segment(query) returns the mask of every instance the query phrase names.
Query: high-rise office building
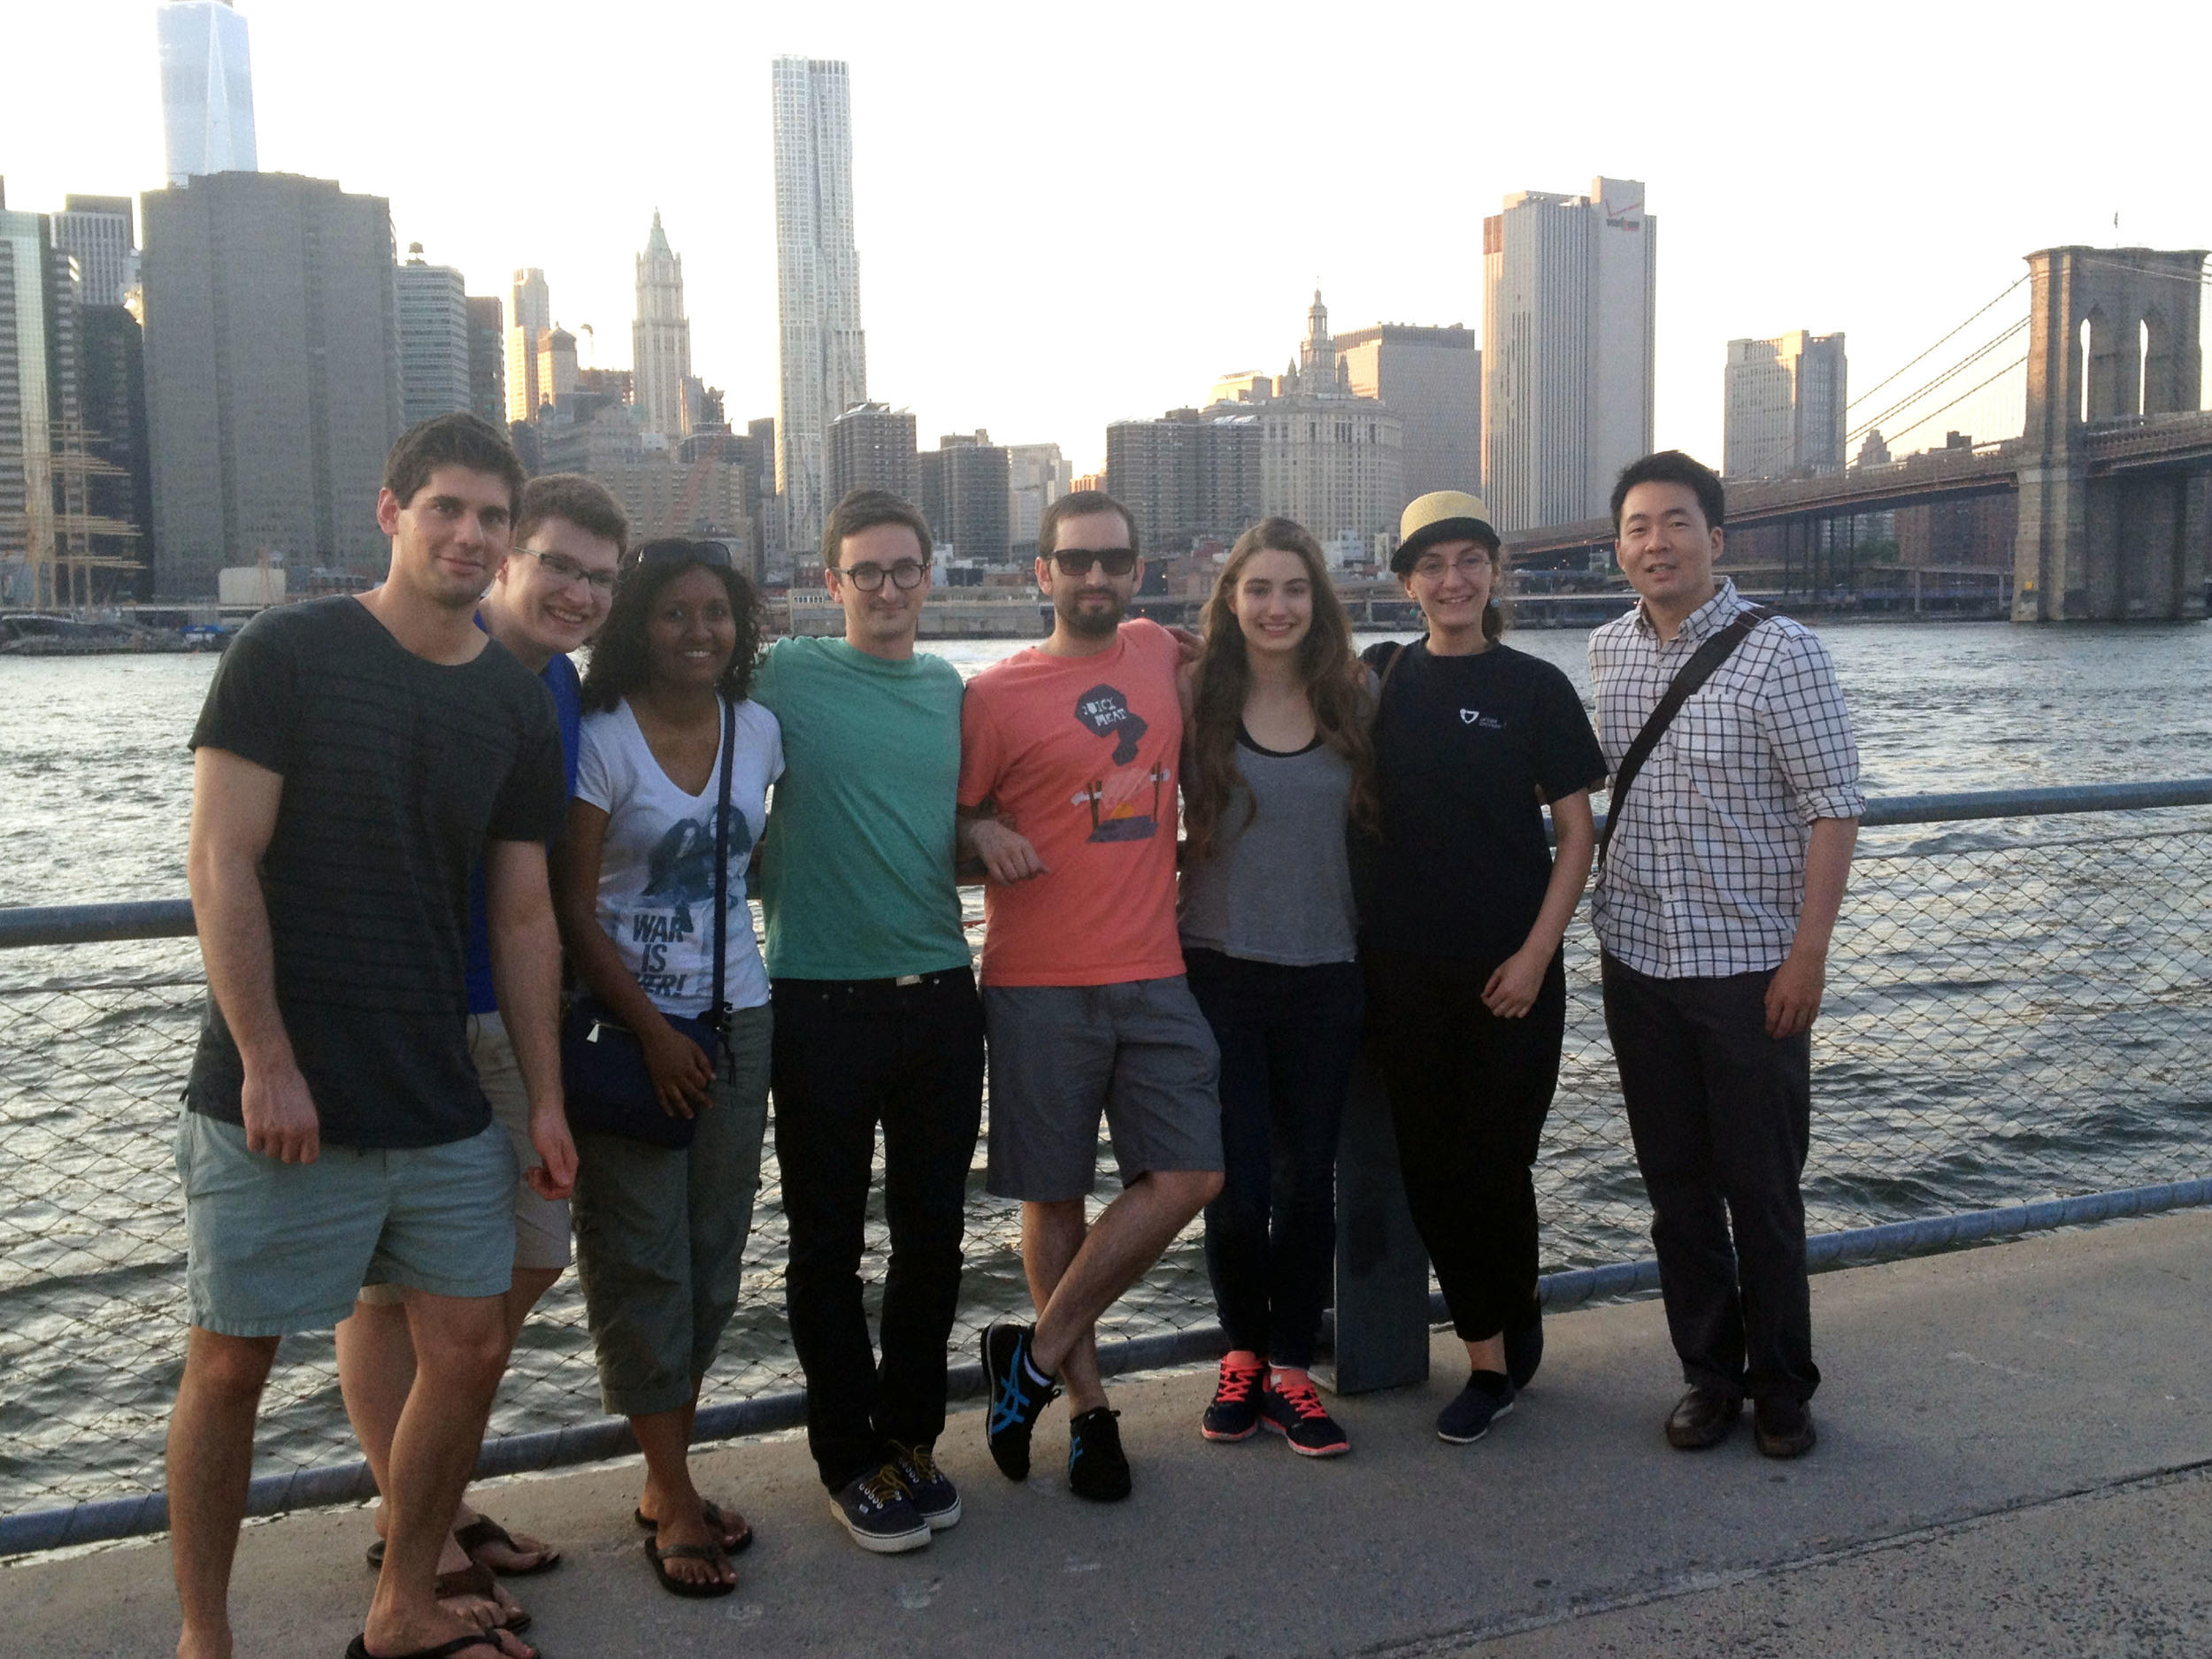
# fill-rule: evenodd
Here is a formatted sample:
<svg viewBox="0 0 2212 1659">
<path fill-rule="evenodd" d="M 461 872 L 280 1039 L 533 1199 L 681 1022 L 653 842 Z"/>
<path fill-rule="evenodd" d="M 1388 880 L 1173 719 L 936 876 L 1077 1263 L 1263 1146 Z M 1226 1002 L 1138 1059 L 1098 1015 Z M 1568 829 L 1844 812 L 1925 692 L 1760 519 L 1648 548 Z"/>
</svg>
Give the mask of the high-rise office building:
<svg viewBox="0 0 2212 1659">
<path fill-rule="evenodd" d="M 1724 380 L 1724 475 L 1730 479 L 1755 479 L 1838 472 L 1845 468 L 1847 370 L 1844 334 L 1816 336 L 1800 329 L 1770 340 L 1734 340 L 1728 342 Z"/>
<path fill-rule="evenodd" d="M 1009 470 L 1006 449 L 992 444 L 987 431 L 968 434 L 949 434 L 941 438 L 939 449 L 918 456 L 918 505 L 930 525 L 941 555 L 1002 562 L 1009 557 Z"/>
<path fill-rule="evenodd" d="M 381 571 L 389 551 L 373 520 L 385 456 L 403 427 L 394 243 L 388 203 L 377 197 L 343 193 L 336 183 L 292 175 L 234 173 L 203 176 L 143 197 L 145 338 L 158 596 L 196 599 L 214 593 L 219 568 L 280 556 L 296 565 Z"/>
<path fill-rule="evenodd" d="M 557 406 L 561 399 L 580 390 L 576 335 L 565 328 L 556 326 L 539 335 L 535 371 L 535 386 L 541 406 L 549 403 Z"/>
<path fill-rule="evenodd" d="M 60 456 L 81 415 L 78 403 L 75 284 L 69 256 L 55 247 L 44 216 L 0 208 L 0 594 L 18 603 L 42 604 L 52 593 L 52 563 L 60 549 L 70 479 Z"/>
<path fill-rule="evenodd" d="M 134 226 L 134 204 L 132 198 L 70 195 L 65 198 L 65 210 L 50 217 L 54 244 L 77 260 L 80 303 L 89 306 L 121 306 L 138 280 Z"/>
<path fill-rule="evenodd" d="M 645 250 L 635 260 L 636 311 L 633 327 L 634 396 L 647 430 L 673 439 L 689 432 L 686 387 L 691 374 L 690 336 L 685 312 L 681 260 L 672 253 L 657 209 Z"/>
<path fill-rule="evenodd" d="M 1108 426 L 1105 487 L 1129 510 L 1147 556 L 1171 557 L 1204 540 L 1229 541 L 1261 518 L 1261 427 L 1258 412 L 1231 412 L 1218 405 L 1202 413 L 1194 409 L 1175 410 L 1157 420 L 1125 420 Z"/>
<path fill-rule="evenodd" d="M 408 260 L 396 270 L 403 421 L 408 426 L 442 414 L 474 407 L 471 380 L 472 344 L 467 298 L 462 273 L 453 267 L 426 264 L 420 243 L 411 243 Z"/>
<path fill-rule="evenodd" d="M 505 378 L 509 422 L 524 422 L 534 419 L 541 403 L 549 400 L 553 393 L 539 386 L 539 370 L 543 337 L 552 327 L 549 286 L 541 268 L 522 268 L 514 272 L 511 296 L 512 320 L 507 334 Z"/>
<path fill-rule="evenodd" d="M 1603 517 L 1618 470 L 1652 449 L 1656 219 L 1646 211 L 1643 183 L 1600 177 L 1583 197 L 1527 191 L 1506 197 L 1502 212 L 1484 219 L 1484 383 L 1481 411 L 1485 496 L 1502 531 L 1536 527 Z"/>
<path fill-rule="evenodd" d="M 1402 490 L 1407 501 L 1432 491 L 1455 488 L 1479 493 L 1482 357 L 1471 331 L 1460 325 L 1440 327 L 1384 324 L 1335 335 L 1354 396 L 1379 400 L 1402 422 Z"/>
<path fill-rule="evenodd" d="M 87 304 L 79 311 L 77 333 L 80 356 L 79 397 L 87 454 L 99 464 L 85 479 L 85 504 L 94 524 L 88 537 L 88 552 L 96 559 L 138 566 L 126 588 L 136 598 L 152 597 L 152 493 L 142 331 L 131 310 L 119 304 Z"/>
<path fill-rule="evenodd" d="M 1056 442 L 1006 446 L 1010 470 L 1009 534 L 1016 556 L 1032 548 L 1039 537 L 1044 509 L 1071 490 L 1073 475 L 1072 468 Z"/>
<path fill-rule="evenodd" d="M 469 331 L 470 408 L 481 418 L 495 426 L 505 424 L 509 418 L 506 391 L 503 306 L 495 296 L 468 296 L 465 301 Z"/>
<path fill-rule="evenodd" d="M 257 169 L 247 21 L 227 0 L 169 0 L 157 12 L 168 180 L 173 188 L 197 175 Z"/>
<path fill-rule="evenodd" d="M 828 507 L 827 444 L 830 424 L 846 410 L 867 401 L 865 360 L 853 219 L 849 74 L 844 62 L 782 57 L 772 66 L 779 306 L 778 488 L 783 499 L 787 545 L 796 549 L 817 543 Z"/>
<path fill-rule="evenodd" d="M 854 488 L 885 489 L 910 503 L 916 502 L 918 482 L 916 422 L 911 411 L 894 410 L 880 403 L 866 403 L 844 411 L 829 427 L 827 495 L 832 505 Z"/>
</svg>

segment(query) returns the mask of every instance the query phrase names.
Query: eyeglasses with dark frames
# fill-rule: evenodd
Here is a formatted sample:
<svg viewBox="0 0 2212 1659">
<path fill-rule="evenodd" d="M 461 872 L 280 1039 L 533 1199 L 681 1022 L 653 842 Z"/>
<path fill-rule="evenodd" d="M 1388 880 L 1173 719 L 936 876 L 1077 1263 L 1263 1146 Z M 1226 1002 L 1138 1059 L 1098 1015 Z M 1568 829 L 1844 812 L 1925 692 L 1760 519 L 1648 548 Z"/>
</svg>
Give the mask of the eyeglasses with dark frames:
<svg viewBox="0 0 2212 1659">
<path fill-rule="evenodd" d="M 1123 547 L 1111 549 L 1071 549 L 1054 552 L 1050 557 L 1060 575 L 1079 579 L 1087 575 L 1094 564 L 1110 578 L 1125 577 L 1132 572 L 1138 558 L 1133 549 Z"/>
<path fill-rule="evenodd" d="M 596 594 L 603 595 L 611 593 L 616 585 L 617 572 L 612 570 L 589 570 L 565 555 L 523 547 L 512 550 L 534 557 L 549 575 L 563 581 L 586 583 Z"/>
<path fill-rule="evenodd" d="M 902 559 L 887 565 L 866 560 L 850 566 L 832 565 L 827 568 L 864 593 L 871 593 L 880 590 L 887 575 L 896 590 L 912 590 L 922 584 L 930 569 L 930 562 Z"/>
</svg>

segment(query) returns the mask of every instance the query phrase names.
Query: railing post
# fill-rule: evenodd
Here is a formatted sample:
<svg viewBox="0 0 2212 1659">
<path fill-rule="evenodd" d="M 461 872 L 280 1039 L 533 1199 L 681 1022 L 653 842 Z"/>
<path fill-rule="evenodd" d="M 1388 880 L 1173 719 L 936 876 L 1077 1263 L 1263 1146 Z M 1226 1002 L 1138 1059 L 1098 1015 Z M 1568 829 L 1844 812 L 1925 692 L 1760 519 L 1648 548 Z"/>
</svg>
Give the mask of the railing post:
<svg viewBox="0 0 2212 1659">
<path fill-rule="evenodd" d="M 1368 1057 L 1363 1055 L 1349 1092 L 1339 1148 L 1333 1357 L 1323 1378 L 1340 1395 L 1422 1383 L 1429 1374 L 1429 1260 L 1415 1229 L 1406 1199 L 1389 1107 L 1379 1074 Z"/>
</svg>

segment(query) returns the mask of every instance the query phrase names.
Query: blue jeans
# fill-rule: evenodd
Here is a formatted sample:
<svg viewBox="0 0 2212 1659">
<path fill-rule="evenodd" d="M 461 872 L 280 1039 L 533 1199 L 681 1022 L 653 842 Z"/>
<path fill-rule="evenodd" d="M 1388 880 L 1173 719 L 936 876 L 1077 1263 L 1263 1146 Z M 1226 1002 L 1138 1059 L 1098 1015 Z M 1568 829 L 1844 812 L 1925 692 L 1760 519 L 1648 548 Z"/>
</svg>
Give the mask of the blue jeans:
<svg viewBox="0 0 2212 1659">
<path fill-rule="evenodd" d="M 1344 1108 L 1359 1045 L 1364 1002 L 1362 972 L 1355 962 L 1294 967 L 1235 958 L 1210 949 L 1186 950 L 1188 981 L 1218 1043 L 1225 1181 L 1221 1194 L 1205 1210 L 1205 1249 L 1216 1303 L 1233 1348 L 1248 1349 L 1274 1364 L 1303 1369 L 1313 1362 L 1333 1265 L 1336 1157 Z"/>
</svg>

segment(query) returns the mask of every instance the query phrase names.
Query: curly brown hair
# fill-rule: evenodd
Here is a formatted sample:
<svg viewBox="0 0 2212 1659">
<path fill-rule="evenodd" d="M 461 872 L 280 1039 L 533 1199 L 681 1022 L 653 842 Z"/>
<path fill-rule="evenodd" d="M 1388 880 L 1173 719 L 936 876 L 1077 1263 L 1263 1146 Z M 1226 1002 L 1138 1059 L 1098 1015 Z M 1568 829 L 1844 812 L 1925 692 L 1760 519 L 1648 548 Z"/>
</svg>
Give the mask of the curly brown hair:
<svg viewBox="0 0 2212 1659">
<path fill-rule="evenodd" d="M 1321 741 L 1352 766 L 1351 820 L 1364 831 L 1379 831 L 1380 810 L 1370 727 L 1374 708 L 1368 672 L 1352 649 L 1350 618 L 1330 579 L 1325 552 L 1313 534 L 1288 518 L 1271 518 L 1243 532 L 1230 551 L 1202 613 L 1204 645 L 1198 661 L 1192 716 L 1186 733 L 1183 786 L 1184 818 L 1191 856 L 1209 857 L 1233 802 L 1243 796 L 1247 826 L 1258 808 L 1236 764 L 1236 744 L 1252 677 L 1244 636 L 1233 604 L 1245 567 L 1262 550 L 1294 553 L 1304 565 L 1311 586 L 1313 618 L 1298 650 L 1297 663 Z"/>
</svg>

